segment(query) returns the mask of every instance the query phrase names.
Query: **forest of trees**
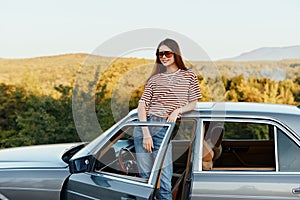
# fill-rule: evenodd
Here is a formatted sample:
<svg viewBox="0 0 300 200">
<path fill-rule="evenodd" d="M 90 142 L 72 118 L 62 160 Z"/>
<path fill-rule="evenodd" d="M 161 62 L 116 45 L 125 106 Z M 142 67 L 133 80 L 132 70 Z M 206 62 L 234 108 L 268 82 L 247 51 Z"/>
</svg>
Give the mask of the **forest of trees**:
<svg viewBox="0 0 300 200">
<path fill-rule="evenodd" d="M 94 132 L 87 127 L 85 130 L 87 134 L 83 137 L 79 136 L 76 129 L 72 108 L 87 106 L 91 113 L 95 113 L 99 121 L 98 121 L 103 131 L 107 129 L 137 106 L 137 102 L 143 90 L 145 79 L 149 74 L 148 69 L 143 67 L 153 63 L 143 59 L 119 59 L 112 63 L 113 67 L 108 68 L 93 77 L 89 76 L 76 81 L 74 77 L 70 76 L 69 83 L 53 85 L 53 92 L 44 92 L 37 90 L 39 82 L 33 82 L 31 86 L 25 85 L 20 81 L 19 83 L 3 81 L 0 85 L 0 148 L 4 148 L 30 145 L 54 143 L 75 142 L 83 140 L 90 140 L 96 137 L 101 133 Z M 210 101 L 257 102 L 272 103 L 296 105 L 300 105 L 300 82 L 299 65 L 289 61 L 287 65 L 293 71 L 288 71 L 289 77 L 281 80 L 275 80 L 271 78 L 246 75 L 242 73 L 230 76 L 224 73 L 216 77 L 206 77 L 202 73 L 197 75 L 203 96 L 202 101 Z M 80 81 L 86 82 L 86 87 L 80 90 L 78 85 Z M 78 106 L 74 101 L 74 95 L 83 100 L 84 104 L 77 100 Z M 221 63 L 218 67 L 224 67 L 225 63 Z M 231 68 L 233 64 L 228 64 L 227 69 Z M 197 70 L 201 72 L 202 68 L 198 66 Z M 136 70 L 136 66 L 144 66 Z M 195 64 L 191 67 L 196 67 L 200 64 Z M 50 71 L 46 71 L 51 78 Z"/>
</svg>

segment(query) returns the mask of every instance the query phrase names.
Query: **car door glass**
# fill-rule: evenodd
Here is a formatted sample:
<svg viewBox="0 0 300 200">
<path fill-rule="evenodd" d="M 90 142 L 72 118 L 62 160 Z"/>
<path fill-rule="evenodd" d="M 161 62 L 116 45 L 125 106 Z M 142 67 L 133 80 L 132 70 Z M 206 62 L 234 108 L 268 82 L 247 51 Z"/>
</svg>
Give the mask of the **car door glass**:
<svg viewBox="0 0 300 200">
<path fill-rule="evenodd" d="M 99 151 L 97 154 L 97 160 L 95 166 L 95 171 L 100 173 L 108 173 L 116 175 L 124 176 L 133 177 L 142 181 L 148 181 L 145 179 L 139 178 L 138 175 L 139 174 L 137 162 L 137 157 L 134 144 L 134 137 L 136 137 L 134 130 L 137 128 L 141 129 L 140 125 L 129 125 L 123 127 L 112 136 L 108 140 Z M 169 127 L 161 125 L 160 126 L 150 125 L 143 125 L 148 127 L 152 130 L 154 129 L 159 130 L 163 129 L 166 131 Z M 154 163 L 154 157 L 152 164 Z"/>
<path fill-rule="evenodd" d="M 173 137 L 171 142 L 172 144 L 172 150 L 173 168 L 174 173 L 181 174 L 186 169 L 187 163 L 192 145 L 194 140 L 194 136 L 196 127 L 196 121 L 194 120 L 189 120 L 186 119 L 182 120 L 178 120 L 175 127 L 173 131 Z"/>
<path fill-rule="evenodd" d="M 172 144 L 172 151 L 173 169 L 174 173 L 179 175 L 183 173 L 186 169 L 188 160 L 190 156 L 192 145 L 194 140 L 194 136 L 196 128 L 196 122 L 195 120 L 185 119 L 181 119 L 176 122 L 176 125 L 173 131 L 173 137 L 171 142 Z"/>
<path fill-rule="evenodd" d="M 124 127 L 108 140 L 104 146 L 99 152 L 97 156 L 97 161 L 95 165 L 95 171 L 100 172 L 106 172 L 118 174 L 124 174 L 120 165 L 119 160 L 119 156 L 123 156 L 124 160 L 126 158 L 132 162 L 132 166 L 128 172 L 128 174 L 135 173 L 136 173 L 134 168 L 136 167 L 135 163 L 135 159 L 134 157 L 130 158 L 132 152 L 133 154 L 134 152 L 133 135 L 132 136 L 133 130 L 133 126 L 128 126 L 130 127 Z"/>
<path fill-rule="evenodd" d="M 300 149 L 298 145 L 281 130 L 279 128 L 277 132 L 278 142 L 278 147 L 279 167 L 279 171 L 294 172 L 300 172 Z"/>
<path fill-rule="evenodd" d="M 186 140 L 190 140 L 194 137 L 196 125 L 196 121 L 192 119 L 179 119 L 181 120 L 177 120 L 176 124 L 173 131 L 173 136 L 172 140 L 182 140 L 180 141 Z"/>
<path fill-rule="evenodd" d="M 205 131 L 202 154 L 202 166 L 203 170 L 236 170 L 240 171 L 247 170 L 268 170 L 275 171 L 275 147 L 273 126 L 264 123 L 242 122 L 229 122 L 213 121 L 204 123 Z"/>
</svg>

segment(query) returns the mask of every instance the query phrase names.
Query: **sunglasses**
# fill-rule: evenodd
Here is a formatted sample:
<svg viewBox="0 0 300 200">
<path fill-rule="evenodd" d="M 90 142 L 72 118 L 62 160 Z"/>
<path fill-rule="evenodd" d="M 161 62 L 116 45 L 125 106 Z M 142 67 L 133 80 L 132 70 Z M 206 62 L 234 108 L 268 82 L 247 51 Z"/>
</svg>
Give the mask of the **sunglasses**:
<svg viewBox="0 0 300 200">
<path fill-rule="evenodd" d="M 160 59 L 163 58 L 164 54 L 167 58 L 171 58 L 172 57 L 174 53 L 170 51 L 163 51 L 156 53 L 156 57 L 157 55 Z"/>
</svg>

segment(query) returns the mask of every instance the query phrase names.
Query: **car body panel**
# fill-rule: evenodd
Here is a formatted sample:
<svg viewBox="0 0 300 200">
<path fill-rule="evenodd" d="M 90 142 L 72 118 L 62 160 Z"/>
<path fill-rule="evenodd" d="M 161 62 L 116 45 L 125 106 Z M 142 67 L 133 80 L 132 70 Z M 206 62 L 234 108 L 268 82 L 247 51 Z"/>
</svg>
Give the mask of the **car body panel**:
<svg viewBox="0 0 300 200">
<path fill-rule="evenodd" d="M 119 177 L 114 177 L 110 175 L 101 174 L 85 173 L 80 173 L 78 174 L 74 174 L 71 176 L 67 186 L 66 193 L 66 199 L 75 200 L 83 200 L 83 199 L 87 200 L 92 199 L 94 200 L 99 199 L 122 199 L 126 200 L 135 199 L 149 199 L 152 194 L 153 194 L 154 188 L 144 183 L 136 181 L 129 181 L 125 178 Z"/>
<path fill-rule="evenodd" d="M 74 148 L 79 147 L 83 143 L 71 143 L 67 144 L 41 145 L 34 146 L 20 147 L 0 150 L 0 195 L 1 199 L 32 199 L 55 200 L 60 199 L 61 193 L 65 181 L 70 175 L 68 164 L 62 160 L 62 157 Z"/>
<path fill-rule="evenodd" d="M 210 173 L 193 173 L 193 182 L 191 195 L 191 199 L 208 200 L 225 200 L 229 199 L 240 200 L 248 200 L 257 199 L 261 200 L 265 199 L 280 200 L 287 199 L 285 200 L 299 199 L 300 196 L 292 193 L 292 188 L 299 188 L 300 182 L 300 175 L 290 174 L 277 174 L 270 172 L 252 172 L 230 173 L 226 172 Z"/>
<path fill-rule="evenodd" d="M 68 167 L 68 164 L 62 160 L 63 154 L 73 147 L 82 144 L 80 143 L 68 143 L 66 144 L 61 144 L 39 145 L 29 146 L 4 149 L 0 150 L 0 169 L 8 169 L 15 168 L 13 169 L 24 168 L 64 168 Z"/>
<path fill-rule="evenodd" d="M 19 169 L 4 169 L 0 170 L 0 193 L 8 199 L 32 199 L 55 200 L 60 199 L 61 193 L 65 181 L 70 175 L 68 168 L 47 169 L 27 169 L 23 170 Z"/>
</svg>

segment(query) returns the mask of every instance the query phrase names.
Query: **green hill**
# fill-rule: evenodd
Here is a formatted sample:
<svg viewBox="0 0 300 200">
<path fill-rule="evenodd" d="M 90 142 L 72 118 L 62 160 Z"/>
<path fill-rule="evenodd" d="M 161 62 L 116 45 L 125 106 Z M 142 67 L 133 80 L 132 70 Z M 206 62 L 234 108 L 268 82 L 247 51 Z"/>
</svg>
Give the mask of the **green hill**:
<svg viewBox="0 0 300 200">
<path fill-rule="evenodd" d="M 50 56 L 24 59 L 0 59 L 0 81 L 7 84 L 23 86 L 25 88 L 32 91 L 47 95 L 50 94 L 54 94 L 53 87 L 61 84 L 66 85 L 70 85 L 82 63 L 83 63 L 88 54 L 68 54 L 64 55 Z"/>
<path fill-rule="evenodd" d="M 101 76 L 102 80 L 97 80 L 108 83 L 108 87 L 114 87 L 122 76 L 127 76 L 130 81 L 139 83 L 143 83 L 151 72 L 154 60 L 150 60 L 133 58 L 122 58 L 114 59 L 106 57 L 92 56 L 88 54 L 65 54 L 60 55 L 21 59 L 0 59 L 0 83 L 22 86 L 24 88 L 37 94 L 50 95 L 54 96 L 58 93 L 52 88 L 59 85 L 73 86 L 74 82 L 79 74 L 84 70 L 95 67 L 101 70 Z M 299 76 L 300 72 L 300 60 L 286 60 L 282 61 L 248 62 L 228 62 L 224 61 L 220 62 L 192 62 L 187 65 L 193 67 L 199 73 L 201 73 L 204 78 L 216 76 L 223 76 L 231 78 L 242 74 L 246 78 L 252 77 L 273 79 L 277 81 L 285 79 L 293 79 Z M 86 77 L 88 81 L 93 77 Z"/>
</svg>

